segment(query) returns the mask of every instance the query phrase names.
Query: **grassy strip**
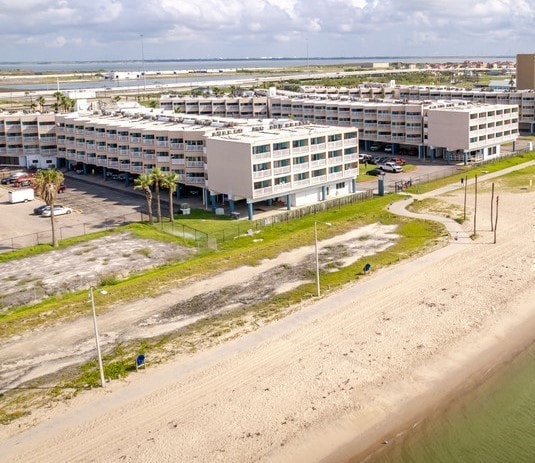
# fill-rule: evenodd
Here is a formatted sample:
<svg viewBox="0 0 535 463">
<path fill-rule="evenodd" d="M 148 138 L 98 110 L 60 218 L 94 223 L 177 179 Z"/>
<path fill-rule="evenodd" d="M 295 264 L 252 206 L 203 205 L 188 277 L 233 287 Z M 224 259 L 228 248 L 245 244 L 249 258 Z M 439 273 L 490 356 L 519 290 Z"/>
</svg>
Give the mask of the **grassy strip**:
<svg viewBox="0 0 535 463">
<path fill-rule="evenodd" d="M 522 164 L 530 161 L 535 160 L 535 152 L 529 152 L 513 157 L 501 159 L 487 164 L 463 168 L 463 172 L 446 177 L 410 187 L 405 191 L 411 193 L 424 193 L 438 189 L 457 182 L 460 184 L 461 179 L 468 177 L 468 181 L 471 183 L 475 176 L 481 177 L 488 173 L 496 172 L 504 169 Z"/>
</svg>

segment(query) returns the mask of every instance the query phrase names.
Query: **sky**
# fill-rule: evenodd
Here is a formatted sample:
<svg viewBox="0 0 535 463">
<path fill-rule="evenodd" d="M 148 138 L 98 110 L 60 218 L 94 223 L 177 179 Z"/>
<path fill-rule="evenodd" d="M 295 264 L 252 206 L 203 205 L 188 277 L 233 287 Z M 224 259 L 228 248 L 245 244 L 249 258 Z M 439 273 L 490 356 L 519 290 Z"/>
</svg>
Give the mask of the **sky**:
<svg viewBox="0 0 535 463">
<path fill-rule="evenodd" d="M 284 57 L 296 57 L 457 56 L 513 56 L 519 53 L 535 53 L 535 0 L 0 0 L 0 61 L 56 61 L 134 60 Z"/>
</svg>

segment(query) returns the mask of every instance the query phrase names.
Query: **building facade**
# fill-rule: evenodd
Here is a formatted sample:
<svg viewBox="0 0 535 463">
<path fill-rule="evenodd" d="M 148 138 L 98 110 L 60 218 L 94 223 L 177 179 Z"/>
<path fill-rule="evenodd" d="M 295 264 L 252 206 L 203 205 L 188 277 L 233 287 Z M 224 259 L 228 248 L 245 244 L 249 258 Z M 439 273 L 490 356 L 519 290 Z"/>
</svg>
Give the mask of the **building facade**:
<svg viewBox="0 0 535 463">
<path fill-rule="evenodd" d="M 516 88 L 519 90 L 535 90 L 535 54 L 517 54 L 516 71 Z"/>
<path fill-rule="evenodd" d="M 355 192 L 358 172 L 358 131 L 354 128 L 318 126 L 281 119 L 275 124 L 270 120 L 207 119 L 201 116 L 184 118 L 162 110 L 157 116 L 150 112 L 119 112 L 100 116 L 71 114 L 58 115 L 56 119 L 57 157 L 67 161 L 69 165 L 98 170 L 104 177 L 111 171 L 125 174 L 127 183 L 132 176 L 151 172 L 156 166 L 163 171 L 177 174 L 179 183 L 185 187 L 199 189 L 202 193 L 203 201 L 214 209 L 220 201 L 228 202 L 231 212 L 236 201 L 246 201 L 249 217 L 253 217 L 254 203 L 278 201 L 291 208 Z"/>
</svg>

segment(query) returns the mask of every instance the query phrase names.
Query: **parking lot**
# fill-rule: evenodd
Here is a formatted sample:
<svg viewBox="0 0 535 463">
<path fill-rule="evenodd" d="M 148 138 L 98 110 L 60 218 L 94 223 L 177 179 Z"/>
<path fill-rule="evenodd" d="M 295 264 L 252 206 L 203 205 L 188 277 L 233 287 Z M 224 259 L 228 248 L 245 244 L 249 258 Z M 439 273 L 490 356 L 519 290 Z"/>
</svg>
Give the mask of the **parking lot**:
<svg viewBox="0 0 535 463">
<path fill-rule="evenodd" d="M 138 192 L 128 191 L 122 191 L 120 182 L 112 181 L 104 183 L 102 179 L 92 178 L 81 178 L 72 173 L 65 176 L 66 191 L 58 195 L 56 203 L 72 208 L 73 213 L 56 217 L 57 230 L 61 239 L 66 237 L 80 235 L 129 221 L 140 220 L 142 212 L 146 210 L 146 202 L 144 196 Z M 0 250 L 23 247 L 44 242 L 50 242 L 50 218 L 35 215 L 33 209 L 45 203 L 38 198 L 25 203 L 9 204 L 8 199 L 8 188 L 2 184 L 0 188 L 0 213 L 2 217 L 0 224 Z"/>
</svg>

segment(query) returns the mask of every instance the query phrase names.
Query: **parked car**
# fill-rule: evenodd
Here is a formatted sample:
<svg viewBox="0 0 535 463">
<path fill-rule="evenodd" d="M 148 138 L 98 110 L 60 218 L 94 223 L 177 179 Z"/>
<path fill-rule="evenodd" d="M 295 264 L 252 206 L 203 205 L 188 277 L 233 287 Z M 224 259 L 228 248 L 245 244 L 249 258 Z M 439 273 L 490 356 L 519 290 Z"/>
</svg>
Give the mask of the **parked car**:
<svg viewBox="0 0 535 463">
<path fill-rule="evenodd" d="M 54 216 L 64 215 L 66 214 L 70 214 L 72 213 L 72 209 L 61 205 L 54 205 Z M 50 217 L 51 215 L 51 209 L 48 205 L 42 212 L 41 215 L 46 217 Z"/>
<path fill-rule="evenodd" d="M 378 143 L 374 143 L 370 145 L 369 150 L 370 151 L 379 151 L 383 149 L 383 145 Z"/>
<path fill-rule="evenodd" d="M 58 193 L 62 193 L 66 191 L 67 188 L 65 184 L 61 184 L 58 188 Z"/>
<path fill-rule="evenodd" d="M 390 145 L 386 145 L 384 148 L 384 152 L 387 153 L 392 153 L 392 146 Z"/>
<path fill-rule="evenodd" d="M 382 170 L 378 168 L 374 168 L 374 169 L 369 170 L 365 173 L 368 175 L 373 176 L 378 176 L 383 174 L 383 172 Z"/>
<path fill-rule="evenodd" d="M 37 207 L 33 209 L 33 211 L 35 215 L 41 215 L 46 208 L 49 208 L 49 206 L 45 204 L 42 205 Z"/>
<path fill-rule="evenodd" d="M 390 159 L 392 160 L 391 161 L 401 166 L 405 165 L 406 163 L 406 161 L 404 159 L 395 157 Z"/>
<path fill-rule="evenodd" d="M 17 172 L 19 173 L 15 173 L 8 177 L 4 178 L 1 180 L 1 184 L 13 184 L 17 182 L 18 180 L 27 176 L 27 174 L 23 172 Z"/>
<path fill-rule="evenodd" d="M 379 168 L 384 171 L 387 172 L 399 173 L 403 171 L 402 167 L 394 162 L 389 161 L 379 165 Z"/>
</svg>

